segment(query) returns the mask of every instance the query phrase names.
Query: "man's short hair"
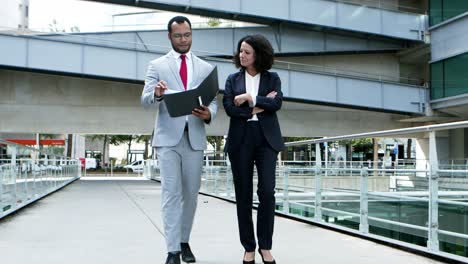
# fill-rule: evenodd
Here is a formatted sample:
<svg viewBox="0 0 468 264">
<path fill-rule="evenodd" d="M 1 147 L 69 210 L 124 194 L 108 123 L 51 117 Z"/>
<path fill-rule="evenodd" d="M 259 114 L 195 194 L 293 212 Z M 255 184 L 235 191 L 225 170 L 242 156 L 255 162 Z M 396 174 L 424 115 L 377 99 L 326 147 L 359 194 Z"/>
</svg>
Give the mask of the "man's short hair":
<svg viewBox="0 0 468 264">
<path fill-rule="evenodd" d="M 271 69 L 274 62 L 274 51 L 270 43 L 264 36 L 259 34 L 253 35 L 248 35 L 239 40 L 236 52 L 233 59 L 234 63 L 237 68 L 245 68 L 241 65 L 239 56 L 240 54 L 240 50 L 242 42 L 245 42 L 250 45 L 254 49 L 255 53 L 255 59 L 254 66 L 257 72 L 262 72 Z"/>
<path fill-rule="evenodd" d="M 184 24 L 182 23 L 186 22 L 190 25 L 189 26 L 191 30 L 191 23 L 189 19 L 187 17 L 183 16 L 175 16 L 169 21 L 167 26 L 169 34 L 170 33 L 172 33 L 172 25 L 175 21 L 178 24 Z"/>
</svg>

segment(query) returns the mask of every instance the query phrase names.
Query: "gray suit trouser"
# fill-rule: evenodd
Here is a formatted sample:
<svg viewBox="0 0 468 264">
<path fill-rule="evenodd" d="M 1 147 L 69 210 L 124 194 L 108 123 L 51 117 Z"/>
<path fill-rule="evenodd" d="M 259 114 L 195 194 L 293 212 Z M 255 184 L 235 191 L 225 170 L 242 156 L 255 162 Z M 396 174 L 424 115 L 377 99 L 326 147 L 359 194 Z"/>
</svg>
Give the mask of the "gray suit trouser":
<svg viewBox="0 0 468 264">
<path fill-rule="evenodd" d="M 180 251 L 180 243 L 187 243 L 189 240 L 197 205 L 198 193 L 200 188 L 203 159 L 203 150 L 193 150 L 190 144 L 188 136 L 188 132 L 185 131 L 180 141 L 176 146 L 170 147 L 157 147 L 157 154 L 160 166 L 162 189 L 162 210 L 166 243 L 168 252 Z"/>
</svg>

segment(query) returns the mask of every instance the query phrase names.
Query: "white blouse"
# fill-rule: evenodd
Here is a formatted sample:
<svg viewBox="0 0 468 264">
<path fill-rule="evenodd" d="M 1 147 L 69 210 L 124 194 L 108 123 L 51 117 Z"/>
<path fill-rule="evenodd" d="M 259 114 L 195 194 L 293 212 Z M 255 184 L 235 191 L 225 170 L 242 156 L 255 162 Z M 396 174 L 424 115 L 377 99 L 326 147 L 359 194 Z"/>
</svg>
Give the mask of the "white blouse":
<svg viewBox="0 0 468 264">
<path fill-rule="evenodd" d="M 246 84 L 245 82 L 246 89 L 246 93 L 248 93 L 252 98 L 253 102 L 251 103 L 249 102 L 250 107 L 254 107 L 256 104 L 256 98 L 258 94 L 260 79 L 260 73 L 258 73 L 254 76 L 251 76 L 246 70 L 245 72 L 245 78 Z M 252 118 L 247 121 L 258 121 L 257 115 L 255 113 Z"/>
</svg>

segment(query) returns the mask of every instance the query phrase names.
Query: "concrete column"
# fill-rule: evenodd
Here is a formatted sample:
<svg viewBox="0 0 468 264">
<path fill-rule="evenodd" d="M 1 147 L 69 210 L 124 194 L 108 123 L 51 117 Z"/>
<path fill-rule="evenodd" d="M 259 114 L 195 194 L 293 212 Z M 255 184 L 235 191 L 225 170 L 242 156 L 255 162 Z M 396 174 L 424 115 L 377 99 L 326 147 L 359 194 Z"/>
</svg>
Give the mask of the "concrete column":
<svg viewBox="0 0 468 264">
<path fill-rule="evenodd" d="M 430 164 L 429 185 L 429 213 L 428 224 L 429 228 L 427 246 L 429 250 L 435 252 L 439 251 L 439 241 L 438 234 L 439 224 L 438 217 L 439 219 L 438 210 L 438 160 L 436 138 L 436 133 L 437 132 L 433 131 L 429 133 L 429 160 Z"/>
<path fill-rule="evenodd" d="M 40 134 L 38 133 L 36 133 L 36 147 L 39 151 L 40 147 Z"/>
<path fill-rule="evenodd" d="M 468 163 L 468 128 L 465 128 L 464 131 L 464 138 L 467 140 L 464 140 L 464 158 L 467 163 Z"/>
<path fill-rule="evenodd" d="M 325 149 L 324 153 L 325 152 L 324 154 L 325 168 L 328 168 L 328 142 L 324 142 Z M 328 172 L 326 169 L 325 171 L 325 176 L 329 175 L 328 174 Z"/>
<path fill-rule="evenodd" d="M 418 139 L 417 139 L 415 143 L 416 143 L 415 148 L 416 146 L 416 169 L 419 170 L 423 170 L 427 169 L 429 156 L 429 142 L 428 138 L 420 138 Z M 425 177 L 425 173 L 420 172 L 422 173 L 417 173 L 417 176 L 424 177 Z"/>
<path fill-rule="evenodd" d="M 436 159 L 442 163 L 447 163 L 450 159 L 450 149 L 449 138 L 450 140 L 449 134 L 450 135 L 449 131 L 437 131 L 435 135 L 435 140 L 434 144 L 436 144 L 437 151 L 437 155 Z M 416 144 L 416 169 L 428 169 L 429 163 L 428 165 L 429 155 L 429 141 L 428 134 L 423 138 L 417 139 Z M 418 173 L 417 176 L 425 176 L 424 174 Z"/>
<path fill-rule="evenodd" d="M 317 167 L 321 167 L 321 156 L 320 145 L 318 142 L 315 146 L 316 158 L 316 165 Z"/>
<path fill-rule="evenodd" d="M 373 169 L 378 169 L 378 138 L 373 138 Z M 374 171 L 373 174 L 375 176 L 377 176 L 378 172 L 376 171 Z"/>
<path fill-rule="evenodd" d="M 315 220 L 319 222 L 322 221 L 321 199 L 321 168 L 321 161 L 320 144 L 316 142 L 316 156 L 315 177 Z"/>
<path fill-rule="evenodd" d="M 466 158 L 466 150 L 467 146 L 465 138 L 466 133 L 467 129 L 454 129 L 449 132 L 450 156 L 449 154 L 450 159 L 455 160 L 462 160 Z"/>
</svg>

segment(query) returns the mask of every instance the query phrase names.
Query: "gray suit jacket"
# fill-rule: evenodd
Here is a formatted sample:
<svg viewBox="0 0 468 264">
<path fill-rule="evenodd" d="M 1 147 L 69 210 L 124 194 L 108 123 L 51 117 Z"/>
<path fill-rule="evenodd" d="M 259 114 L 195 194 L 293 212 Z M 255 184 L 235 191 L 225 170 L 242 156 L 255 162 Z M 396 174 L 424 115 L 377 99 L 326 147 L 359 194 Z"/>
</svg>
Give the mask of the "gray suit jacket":
<svg viewBox="0 0 468 264">
<path fill-rule="evenodd" d="M 150 62 L 148 68 L 146 76 L 145 83 L 141 98 L 141 102 L 144 107 L 156 106 L 159 110 L 156 119 L 152 144 L 153 147 L 169 147 L 177 145 L 183 135 L 187 116 L 183 116 L 174 118 L 169 116 L 164 100 L 158 101 L 155 99 L 154 92 L 157 82 L 161 80 L 166 81 L 169 89 L 173 90 L 184 91 L 176 61 L 171 51 L 167 54 Z M 193 115 L 188 115 L 189 138 L 191 145 L 194 150 L 201 150 L 206 149 L 206 139 L 205 124 L 203 120 Z M 213 67 L 209 64 L 196 56 L 192 53 L 193 70 L 192 85 L 194 87 L 199 85 L 203 80 L 209 74 Z M 217 101 L 215 97 L 208 107 L 211 114 L 211 123 L 215 117 L 217 112 Z"/>
</svg>

